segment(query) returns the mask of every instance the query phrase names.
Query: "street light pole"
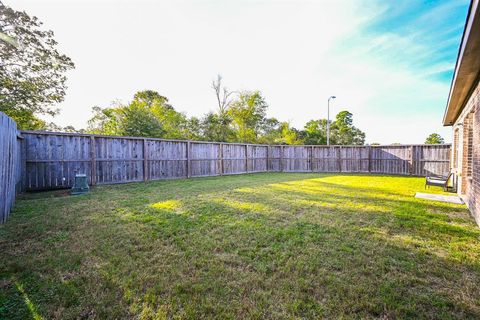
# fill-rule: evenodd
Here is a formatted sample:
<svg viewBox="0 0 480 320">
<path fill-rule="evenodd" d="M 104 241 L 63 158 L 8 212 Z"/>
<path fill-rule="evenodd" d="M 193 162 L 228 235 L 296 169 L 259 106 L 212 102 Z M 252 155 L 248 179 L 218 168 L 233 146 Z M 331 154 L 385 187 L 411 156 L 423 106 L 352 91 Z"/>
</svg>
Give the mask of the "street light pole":
<svg viewBox="0 0 480 320">
<path fill-rule="evenodd" d="M 330 145 L 330 125 L 329 112 L 329 108 L 330 100 L 336 98 L 336 96 L 330 96 L 328 100 L 327 107 L 327 145 Z"/>
</svg>

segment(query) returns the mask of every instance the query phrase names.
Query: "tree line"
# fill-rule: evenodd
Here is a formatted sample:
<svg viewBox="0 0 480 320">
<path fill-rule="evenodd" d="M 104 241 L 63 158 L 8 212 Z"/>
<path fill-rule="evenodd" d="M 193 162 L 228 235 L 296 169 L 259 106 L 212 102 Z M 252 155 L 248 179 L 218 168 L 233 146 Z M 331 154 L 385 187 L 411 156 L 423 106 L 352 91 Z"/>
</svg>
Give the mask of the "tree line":
<svg viewBox="0 0 480 320">
<path fill-rule="evenodd" d="M 131 101 L 125 104 L 118 104 L 112 107 L 105 108 L 93 107 L 93 117 L 88 121 L 88 128 L 82 132 L 97 134 L 128 136 L 153 137 L 169 139 L 204 140 L 208 141 L 277 144 L 326 144 L 326 130 L 327 120 L 323 119 L 309 121 L 302 130 L 298 130 L 285 121 L 281 121 L 272 117 L 267 117 L 268 104 L 260 91 L 249 91 L 231 92 L 222 86 L 222 79 L 220 76 L 211 84 L 217 99 L 218 105 L 216 110 L 209 112 L 201 117 L 189 117 L 185 114 L 176 110 L 169 102 L 168 98 L 152 90 L 138 91 Z M 352 113 L 342 110 L 331 124 L 331 133 L 330 138 L 332 144 L 351 144 L 360 145 L 365 143 L 365 134 L 353 125 Z"/>
</svg>

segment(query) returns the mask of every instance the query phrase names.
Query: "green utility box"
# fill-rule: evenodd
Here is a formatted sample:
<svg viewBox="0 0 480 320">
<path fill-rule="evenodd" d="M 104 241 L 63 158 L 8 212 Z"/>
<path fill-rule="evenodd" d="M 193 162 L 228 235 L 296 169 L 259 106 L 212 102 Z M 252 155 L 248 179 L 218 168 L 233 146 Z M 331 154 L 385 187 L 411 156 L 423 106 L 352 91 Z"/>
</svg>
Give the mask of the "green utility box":
<svg viewBox="0 0 480 320">
<path fill-rule="evenodd" d="M 89 190 L 87 175 L 85 174 L 76 174 L 75 176 L 74 185 L 71 191 L 72 196 L 73 195 L 77 195 L 87 193 Z"/>
</svg>

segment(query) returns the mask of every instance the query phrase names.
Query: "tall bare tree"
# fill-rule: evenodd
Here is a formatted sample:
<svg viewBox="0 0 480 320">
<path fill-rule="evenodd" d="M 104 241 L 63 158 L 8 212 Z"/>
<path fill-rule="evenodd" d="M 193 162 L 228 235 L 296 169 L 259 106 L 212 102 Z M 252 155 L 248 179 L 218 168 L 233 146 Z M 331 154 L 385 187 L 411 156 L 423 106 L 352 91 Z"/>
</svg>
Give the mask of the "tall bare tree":
<svg viewBox="0 0 480 320">
<path fill-rule="evenodd" d="M 212 81 L 212 87 L 214 90 L 218 105 L 218 109 L 217 113 L 210 113 L 205 116 L 202 122 L 203 131 L 205 135 L 218 141 L 229 141 L 233 135 L 232 129 L 230 126 L 232 120 L 228 112 L 233 99 L 233 95 L 237 92 L 233 91 L 229 91 L 225 86 L 222 86 L 222 76 L 217 74 L 217 79 Z"/>
<path fill-rule="evenodd" d="M 231 97 L 236 92 L 234 91 L 229 91 L 227 87 L 223 86 L 222 85 L 222 77 L 221 75 L 217 75 L 217 81 L 213 80 L 212 83 L 212 88 L 214 89 L 217 100 L 218 106 L 219 115 L 224 115 L 228 109 L 232 101 Z"/>
</svg>

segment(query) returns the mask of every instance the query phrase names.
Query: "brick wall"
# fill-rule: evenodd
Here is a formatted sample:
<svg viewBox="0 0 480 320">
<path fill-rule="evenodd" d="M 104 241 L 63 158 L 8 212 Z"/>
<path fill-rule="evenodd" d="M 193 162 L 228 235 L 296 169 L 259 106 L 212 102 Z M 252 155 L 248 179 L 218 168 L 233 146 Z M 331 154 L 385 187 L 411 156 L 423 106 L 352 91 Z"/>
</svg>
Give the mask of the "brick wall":
<svg viewBox="0 0 480 320">
<path fill-rule="evenodd" d="M 473 131 L 472 152 L 472 158 L 471 175 L 468 181 L 468 205 L 474 217 L 480 226 L 480 108 L 478 105 L 480 94 L 477 98 L 477 103 L 475 107 L 475 112 L 471 115 L 473 115 L 472 127 Z"/>
<path fill-rule="evenodd" d="M 459 190 L 477 223 L 480 227 L 480 83 L 478 83 L 467 103 L 462 114 L 456 124 L 462 123 L 464 128 L 460 127 L 460 135 L 463 135 L 460 139 L 459 146 L 463 150 L 458 154 L 461 154 L 461 184 Z"/>
</svg>

